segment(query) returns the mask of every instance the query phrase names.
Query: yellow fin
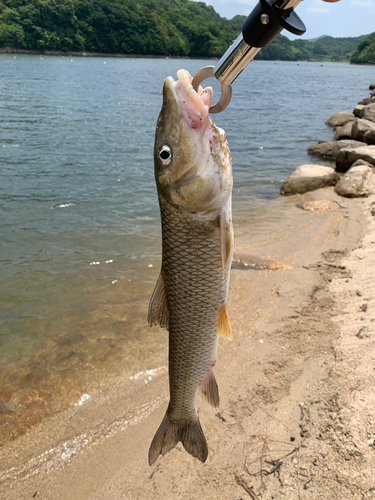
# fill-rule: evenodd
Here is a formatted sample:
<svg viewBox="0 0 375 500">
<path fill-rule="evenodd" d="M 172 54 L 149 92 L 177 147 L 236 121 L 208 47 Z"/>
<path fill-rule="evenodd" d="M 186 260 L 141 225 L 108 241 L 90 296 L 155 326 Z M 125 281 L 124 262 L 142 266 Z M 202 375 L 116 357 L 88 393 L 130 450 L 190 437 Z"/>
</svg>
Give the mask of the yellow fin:
<svg viewBox="0 0 375 500">
<path fill-rule="evenodd" d="M 223 271 L 223 278 L 225 275 L 225 270 L 226 266 L 231 254 L 232 248 L 234 244 L 233 230 L 232 225 L 230 220 L 226 221 L 224 217 L 220 215 L 221 246 L 221 252 Z"/>
<path fill-rule="evenodd" d="M 229 340 L 233 340 L 233 337 L 230 323 L 228 317 L 226 309 L 226 304 L 224 303 L 221 308 L 220 312 L 218 328 L 218 333 L 220 334 Z"/>
<path fill-rule="evenodd" d="M 158 279 L 153 293 L 150 301 L 148 313 L 148 322 L 150 326 L 155 325 L 159 325 L 163 328 L 169 329 L 169 312 L 167 300 L 166 288 L 164 278 L 161 272 Z"/>
</svg>

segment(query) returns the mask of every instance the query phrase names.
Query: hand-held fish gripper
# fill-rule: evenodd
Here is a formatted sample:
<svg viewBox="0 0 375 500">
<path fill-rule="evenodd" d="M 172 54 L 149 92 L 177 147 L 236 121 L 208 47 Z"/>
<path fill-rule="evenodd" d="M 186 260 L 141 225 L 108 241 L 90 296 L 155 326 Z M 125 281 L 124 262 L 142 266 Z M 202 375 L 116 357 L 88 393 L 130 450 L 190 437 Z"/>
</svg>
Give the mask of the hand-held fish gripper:
<svg viewBox="0 0 375 500">
<path fill-rule="evenodd" d="M 196 91 L 201 82 L 207 78 L 214 77 L 221 83 L 221 96 L 219 102 L 210 109 L 210 113 L 218 113 L 227 107 L 231 98 L 231 90 L 230 86 L 243 70 L 254 58 L 260 49 L 270 44 L 284 28 L 296 35 L 301 35 L 306 32 L 306 27 L 294 10 L 301 0 L 260 0 L 244 22 L 241 32 L 215 66 L 208 66 L 199 70 L 193 78 L 193 86 Z"/>
<path fill-rule="evenodd" d="M 301 0 L 260 0 L 243 23 L 242 31 L 215 66 L 213 72 L 216 79 L 225 85 L 230 85 L 253 59 L 260 49 L 269 45 L 284 28 L 296 35 L 301 35 L 305 33 L 306 27 L 294 10 Z"/>
<path fill-rule="evenodd" d="M 294 10 L 302 0 L 260 0 L 243 23 L 242 31 L 227 50 L 215 66 L 208 66 L 200 69 L 193 78 L 193 86 L 196 91 L 205 78 L 214 77 L 221 83 L 221 96 L 219 102 L 210 109 L 210 113 L 219 113 L 227 107 L 231 99 L 232 92 L 230 86 L 261 49 L 269 45 L 284 28 L 295 35 L 301 35 L 305 33 L 306 27 Z M 334 3 L 341 0 L 324 0 L 325 2 Z"/>
</svg>

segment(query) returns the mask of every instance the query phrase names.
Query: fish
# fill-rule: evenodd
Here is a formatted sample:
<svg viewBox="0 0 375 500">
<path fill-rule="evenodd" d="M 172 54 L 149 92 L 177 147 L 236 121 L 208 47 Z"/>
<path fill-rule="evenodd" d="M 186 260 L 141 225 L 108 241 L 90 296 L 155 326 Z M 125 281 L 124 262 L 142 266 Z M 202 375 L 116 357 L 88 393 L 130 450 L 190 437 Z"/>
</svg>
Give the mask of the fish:
<svg viewBox="0 0 375 500">
<path fill-rule="evenodd" d="M 219 406 L 219 394 L 214 369 L 217 357 L 218 334 L 231 339 L 232 333 L 227 311 L 228 289 L 234 241 L 231 205 L 233 180 L 231 155 L 225 132 L 214 124 L 208 115 L 214 94 L 211 87 L 199 88 L 197 93 L 192 86 L 192 78 L 188 71 L 182 69 L 177 72 L 178 80 L 168 77 L 164 80 L 162 108 L 156 124 L 154 155 L 155 174 L 162 225 L 162 261 L 160 274 L 150 301 L 148 316 L 149 326 L 157 325 L 169 331 L 169 357 L 168 362 L 170 399 L 164 418 L 151 443 L 148 457 L 149 465 L 153 465 L 160 455 L 164 456 L 181 441 L 187 452 L 204 463 L 208 455 L 208 445 L 199 420 L 195 402 L 196 393 L 199 388 L 204 399 L 215 408 Z"/>
</svg>

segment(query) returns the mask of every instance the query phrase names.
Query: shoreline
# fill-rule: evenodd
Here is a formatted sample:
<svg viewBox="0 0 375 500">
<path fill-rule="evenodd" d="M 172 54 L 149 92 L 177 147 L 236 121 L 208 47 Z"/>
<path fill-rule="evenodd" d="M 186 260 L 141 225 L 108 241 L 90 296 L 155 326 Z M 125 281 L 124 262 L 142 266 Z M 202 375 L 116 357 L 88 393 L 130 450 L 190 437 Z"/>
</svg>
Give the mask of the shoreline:
<svg viewBox="0 0 375 500">
<path fill-rule="evenodd" d="M 137 58 L 166 59 L 197 60 L 214 60 L 219 61 L 219 57 L 196 57 L 172 55 L 154 55 L 132 54 L 110 53 L 99 52 L 77 51 L 40 50 L 16 49 L 6 47 L 4 48 L 0 48 L 0 54 L 20 54 L 43 55 L 55 55 L 81 57 L 101 57 L 122 58 L 139 59 Z M 346 64 L 362 66 L 374 66 L 374 64 L 366 63 L 362 64 L 358 63 L 352 63 L 349 61 L 333 61 L 311 60 L 293 60 L 271 59 L 256 59 L 256 61 L 288 62 L 326 63 L 341 64 Z"/>
<path fill-rule="evenodd" d="M 219 60 L 219 57 L 195 57 L 171 55 L 152 55 L 132 54 L 110 53 L 99 52 L 77 51 L 69 51 L 47 50 L 34 50 L 22 49 L 4 48 L 0 48 L 0 53 L 19 54 L 49 55 L 56 55 L 82 57 L 103 57 L 124 58 L 128 58 L 132 59 L 137 58 L 168 59 L 176 59 L 209 60 Z"/>
<path fill-rule="evenodd" d="M 348 317 L 343 311 L 345 307 L 352 311 L 354 329 L 365 324 L 357 313 L 358 305 L 342 299 L 343 287 L 352 290 L 352 281 L 364 278 L 350 268 L 352 264 L 368 266 L 368 261 L 357 258 L 359 247 L 364 252 L 373 252 L 374 222 L 370 220 L 370 210 L 375 198 L 348 200 L 335 195 L 332 187 L 286 198 L 284 202 L 292 207 L 290 215 L 291 226 L 284 236 L 265 235 L 264 241 L 255 247 L 242 241 L 236 253 L 244 258 L 255 253 L 276 259 L 292 267 L 277 271 L 247 271 L 234 268 L 231 279 L 229 309 L 234 335 L 232 344 L 220 338 L 217 371 L 221 399 L 220 410 L 214 410 L 197 398 L 198 408 L 209 446 L 209 458 L 204 466 L 191 458 L 180 445 L 150 468 L 147 463 L 148 446 L 167 404 L 168 385 L 165 363 L 161 360 L 158 372 L 140 374 L 134 382 L 134 390 L 126 392 L 121 378 L 110 388 L 33 429 L 3 449 L 0 479 L 8 470 L 6 483 L 0 483 L 1 497 L 8 500 L 31 497 L 37 492 L 38 498 L 98 499 L 115 500 L 122 498 L 140 500 L 146 497 L 172 499 L 216 498 L 217 486 L 221 488 L 223 498 L 240 498 L 246 488 L 269 495 L 285 494 L 292 500 L 309 480 L 310 499 L 329 493 L 331 499 L 356 498 L 347 494 L 353 486 L 352 471 L 347 478 L 344 469 L 353 470 L 365 485 L 371 477 L 371 447 L 362 441 L 356 443 L 362 459 L 344 457 L 348 447 L 345 424 L 333 432 L 325 419 L 340 411 L 353 412 L 341 399 L 355 382 L 352 376 L 344 378 L 340 371 L 335 386 L 332 376 L 338 369 L 350 374 L 356 367 L 351 365 L 350 353 L 361 349 L 361 360 L 374 356 L 371 339 L 364 342 L 349 330 L 347 335 L 337 326 L 342 316 L 347 324 Z M 291 458 L 283 458 L 277 473 L 259 477 L 257 457 L 266 454 L 273 460 L 289 453 Z M 328 201 L 330 209 L 323 213 L 302 210 L 298 205 L 320 200 Z M 361 302 L 369 296 L 363 284 L 356 283 L 353 293 L 361 289 Z M 254 470 L 247 468 L 254 476 L 249 475 L 243 465 L 253 463 Z M 338 484 L 334 477 L 342 468 L 341 480 Z M 350 435 L 362 429 L 359 422 Z M 154 335 L 167 335 L 155 328 Z M 335 434 L 345 443 L 339 446 Z M 369 322 L 374 313 L 369 306 Z M 336 462 L 332 470 L 326 467 Z"/>
</svg>

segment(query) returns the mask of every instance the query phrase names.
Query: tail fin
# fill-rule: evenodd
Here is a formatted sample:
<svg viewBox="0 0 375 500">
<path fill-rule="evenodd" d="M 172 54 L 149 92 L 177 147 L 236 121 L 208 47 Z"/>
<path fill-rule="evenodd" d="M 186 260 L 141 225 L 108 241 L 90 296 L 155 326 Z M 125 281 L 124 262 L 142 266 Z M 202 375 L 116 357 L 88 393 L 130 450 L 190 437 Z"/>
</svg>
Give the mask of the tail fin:
<svg viewBox="0 0 375 500">
<path fill-rule="evenodd" d="M 208 451 L 207 443 L 202 429 L 198 417 L 190 423 L 186 424 L 175 424 L 171 423 L 167 414 L 166 414 L 159 428 L 154 437 L 150 447 L 148 458 L 149 464 L 150 466 L 154 464 L 160 454 L 163 456 L 177 445 L 180 440 L 187 452 L 204 463 L 207 459 Z"/>
</svg>

